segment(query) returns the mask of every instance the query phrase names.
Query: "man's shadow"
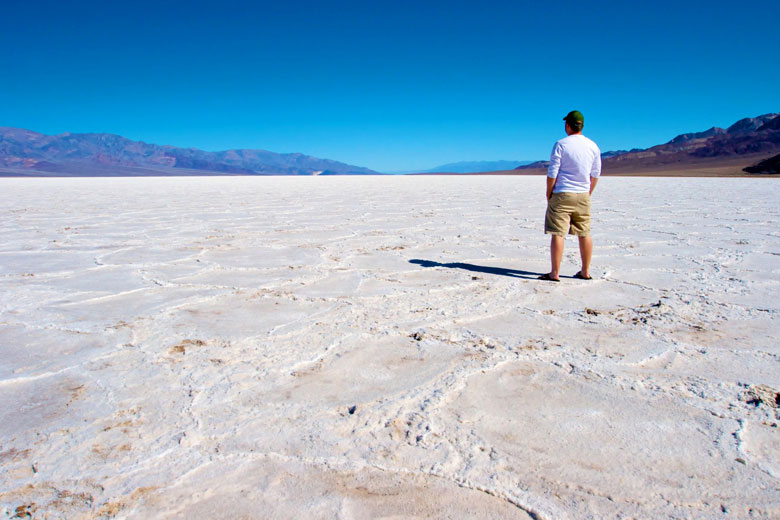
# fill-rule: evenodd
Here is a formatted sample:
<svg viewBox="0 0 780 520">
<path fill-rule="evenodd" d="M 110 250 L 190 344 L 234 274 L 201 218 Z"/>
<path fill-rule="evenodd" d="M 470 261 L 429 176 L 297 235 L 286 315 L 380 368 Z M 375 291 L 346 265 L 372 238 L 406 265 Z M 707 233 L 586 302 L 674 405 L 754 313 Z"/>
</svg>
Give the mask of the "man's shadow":
<svg viewBox="0 0 780 520">
<path fill-rule="evenodd" d="M 531 272 L 522 270 L 483 266 L 472 264 L 459 262 L 451 263 L 441 263 L 429 260 L 413 259 L 409 263 L 417 264 L 423 267 L 441 267 L 457 269 L 461 269 L 469 271 L 495 275 L 499 275 L 527 279 L 537 279 L 542 273 Z"/>
</svg>

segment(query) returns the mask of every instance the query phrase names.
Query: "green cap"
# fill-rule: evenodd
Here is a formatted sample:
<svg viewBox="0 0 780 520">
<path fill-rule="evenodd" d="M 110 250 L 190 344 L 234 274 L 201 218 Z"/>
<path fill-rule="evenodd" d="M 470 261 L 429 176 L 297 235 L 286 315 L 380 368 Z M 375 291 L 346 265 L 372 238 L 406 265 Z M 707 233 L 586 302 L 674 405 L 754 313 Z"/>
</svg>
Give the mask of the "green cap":
<svg viewBox="0 0 780 520">
<path fill-rule="evenodd" d="M 573 129 L 581 129 L 584 125 L 584 118 L 581 112 L 575 110 L 570 112 L 563 118 L 569 125 Z"/>
</svg>

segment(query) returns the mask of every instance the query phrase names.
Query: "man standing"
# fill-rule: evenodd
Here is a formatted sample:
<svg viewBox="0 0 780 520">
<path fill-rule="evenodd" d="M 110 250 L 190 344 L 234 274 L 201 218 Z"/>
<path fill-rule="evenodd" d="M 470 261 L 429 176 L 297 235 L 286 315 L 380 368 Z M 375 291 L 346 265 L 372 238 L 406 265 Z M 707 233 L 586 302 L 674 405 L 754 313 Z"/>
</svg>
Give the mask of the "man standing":
<svg viewBox="0 0 780 520">
<path fill-rule="evenodd" d="M 569 113 L 564 119 L 567 136 L 555 143 L 551 155 L 547 178 L 547 188 L 546 192 L 548 203 L 545 220 L 545 234 L 551 234 L 551 272 L 540 276 L 539 279 L 558 282 L 560 268 L 564 247 L 564 237 L 567 233 L 578 236 L 582 264 L 581 270 L 573 277 L 588 280 L 592 279 L 589 270 L 592 253 L 592 239 L 590 235 L 590 196 L 595 188 L 601 171 L 601 155 L 598 146 L 591 140 L 583 135 L 584 116 L 576 110 Z"/>
</svg>

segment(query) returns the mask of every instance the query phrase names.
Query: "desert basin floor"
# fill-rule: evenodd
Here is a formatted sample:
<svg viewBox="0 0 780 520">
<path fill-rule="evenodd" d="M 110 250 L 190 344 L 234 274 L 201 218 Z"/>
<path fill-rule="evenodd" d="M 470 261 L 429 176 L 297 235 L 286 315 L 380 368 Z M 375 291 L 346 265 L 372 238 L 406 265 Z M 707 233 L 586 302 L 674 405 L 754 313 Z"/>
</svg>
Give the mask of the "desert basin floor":
<svg viewBox="0 0 780 520">
<path fill-rule="evenodd" d="M 549 239 L 543 234 L 544 178 L 515 176 L 411 177 L 248 177 L 0 179 L 0 509 L 7 517 L 78 518 L 573 518 L 780 518 L 780 346 L 780 182 L 764 179 L 680 179 L 604 177 L 593 196 L 593 281 L 571 279 L 579 269 L 576 240 L 566 239 L 561 284 L 535 280 L 549 269 Z"/>
</svg>

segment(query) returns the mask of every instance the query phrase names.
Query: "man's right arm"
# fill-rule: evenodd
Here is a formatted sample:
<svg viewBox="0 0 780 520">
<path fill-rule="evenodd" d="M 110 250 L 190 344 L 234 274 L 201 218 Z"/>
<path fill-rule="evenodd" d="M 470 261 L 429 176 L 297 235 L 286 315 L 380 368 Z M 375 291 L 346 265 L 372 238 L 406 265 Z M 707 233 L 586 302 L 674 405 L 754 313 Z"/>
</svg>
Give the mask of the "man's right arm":
<svg viewBox="0 0 780 520">
<path fill-rule="evenodd" d="M 547 185 L 546 194 L 547 200 L 550 200 L 557 179 L 555 178 L 547 177 Z"/>
<path fill-rule="evenodd" d="M 550 199 L 560 169 L 562 150 L 560 144 L 556 142 L 551 153 L 547 176 L 547 186 L 546 195 L 548 200 Z"/>
</svg>

